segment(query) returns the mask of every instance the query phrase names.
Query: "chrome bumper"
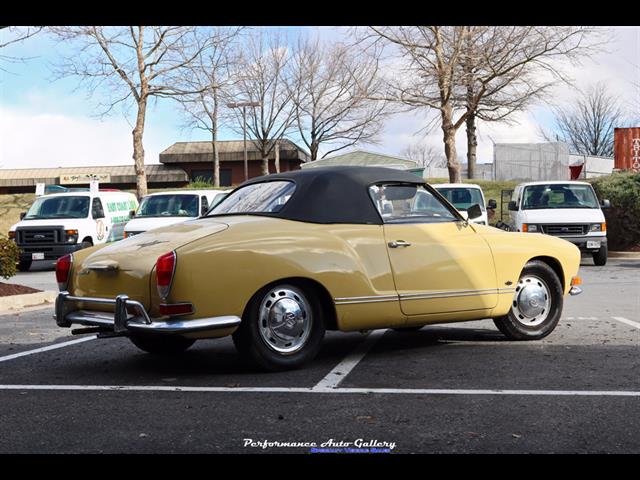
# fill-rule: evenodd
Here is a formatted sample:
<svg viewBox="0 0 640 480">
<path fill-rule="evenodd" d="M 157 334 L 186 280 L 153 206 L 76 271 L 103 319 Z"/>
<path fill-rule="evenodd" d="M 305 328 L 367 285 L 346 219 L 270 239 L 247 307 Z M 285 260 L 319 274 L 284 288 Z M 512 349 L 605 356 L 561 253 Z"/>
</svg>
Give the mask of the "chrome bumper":
<svg viewBox="0 0 640 480">
<path fill-rule="evenodd" d="M 127 295 L 119 295 L 114 299 L 83 297 L 72 296 L 67 291 L 61 291 L 57 297 L 55 307 L 55 317 L 57 325 L 61 327 L 69 327 L 74 324 L 98 327 L 102 327 L 115 333 L 125 334 L 129 332 L 145 332 L 165 334 L 182 334 L 235 327 L 240 324 L 241 319 L 236 316 L 228 316 L 212 317 L 189 320 L 169 317 L 150 318 L 144 307 L 140 302 L 129 299 Z M 80 302 L 111 305 L 115 306 L 114 313 L 85 310 L 73 310 L 72 307 L 74 302 Z M 129 310 L 134 310 L 135 314 L 128 314 Z"/>
</svg>

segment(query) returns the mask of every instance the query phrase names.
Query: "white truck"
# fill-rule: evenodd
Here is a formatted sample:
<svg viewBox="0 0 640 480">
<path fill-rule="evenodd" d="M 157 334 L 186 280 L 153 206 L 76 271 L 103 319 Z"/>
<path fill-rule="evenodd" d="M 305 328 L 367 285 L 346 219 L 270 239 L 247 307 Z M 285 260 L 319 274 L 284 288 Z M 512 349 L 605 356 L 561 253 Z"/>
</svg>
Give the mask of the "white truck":
<svg viewBox="0 0 640 480">
<path fill-rule="evenodd" d="M 180 190 L 156 192 L 143 197 L 137 211 L 132 213 L 131 220 L 125 225 L 123 237 L 127 238 L 155 228 L 162 227 L 196 218 L 204 214 L 213 206 L 217 205 L 231 191 L 217 190 L 195 190 L 184 189 Z"/>
<path fill-rule="evenodd" d="M 131 210 L 135 210 L 138 205 L 137 197 L 132 193 L 110 190 L 100 190 L 92 193 L 88 188 L 62 193 L 49 194 L 37 197 L 28 211 L 21 214 L 21 221 L 10 228 L 9 235 L 17 244 L 20 249 L 19 271 L 28 271 L 33 261 L 42 260 L 54 260 L 68 253 L 94 245 L 105 243 L 113 225 L 128 220 Z"/>
<path fill-rule="evenodd" d="M 484 194 L 480 186 L 475 184 L 457 183 L 446 183 L 442 184 L 431 184 L 440 193 L 458 210 L 462 213 L 466 213 L 469 208 L 475 204 L 479 205 L 482 212 L 482 216 L 468 220 L 472 223 L 476 223 L 485 225 L 489 224 L 488 220 L 487 207 L 485 200 Z M 492 199 L 489 202 L 488 208 L 495 209 L 497 205 L 496 201 Z"/>
<path fill-rule="evenodd" d="M 519 184 L 514 190 L 508 206 L 509 212 L 509 226 L 513 231 L 554 235 L 575 244 L 582 252 L 592 254 L 595 265 L 604 266 L 607 260 L 607 250 L 606 223 L 602 208 L 610 207 L 610 202 L 604 199 L 601 205 L 590 183 L 575 181 L 539 181 Z"/>
</svg>

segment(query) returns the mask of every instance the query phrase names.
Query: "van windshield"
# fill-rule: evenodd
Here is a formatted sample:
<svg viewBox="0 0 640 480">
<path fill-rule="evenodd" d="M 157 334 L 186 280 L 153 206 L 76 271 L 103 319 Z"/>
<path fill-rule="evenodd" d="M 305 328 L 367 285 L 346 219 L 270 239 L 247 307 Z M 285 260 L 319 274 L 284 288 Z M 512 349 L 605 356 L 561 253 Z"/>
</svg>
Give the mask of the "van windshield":
<svg viewBox="0 0 640 480">
<path fill-rule="evenodd" d="M 72 218 L 87 218 L 89 213 L 89 196 L 64 196 L 48 197 L 40 197 L 31 205 L 24 218 L 26 220 L 37 219 Z"/>
<path fill-rule="evenodd" d="M 481 192 L 478 188 L 450 187 L 444 187 L 440 188 L 434 186 L 445 198 L 459 210 L 466 210 L 475 204 L 478 204 L 482 210 L 486 210 Z"/>
<path fill-rule="evenodd" d="M 134 218 L 147 217 L 163 217 L 167 216 L 178 217 L 199 217 L 198 200 L 198 195 L 190 194 L 165 194 L 144 197 Z"/>
<path fill-rule="evenodd" d="M 575 209 L 579 208 L 600 209 L 595 193 L 590 185 L 572 184 L 539 184 L 525 187 L 523 195 L 523 210 L 530 209 Z"/>
</svg>

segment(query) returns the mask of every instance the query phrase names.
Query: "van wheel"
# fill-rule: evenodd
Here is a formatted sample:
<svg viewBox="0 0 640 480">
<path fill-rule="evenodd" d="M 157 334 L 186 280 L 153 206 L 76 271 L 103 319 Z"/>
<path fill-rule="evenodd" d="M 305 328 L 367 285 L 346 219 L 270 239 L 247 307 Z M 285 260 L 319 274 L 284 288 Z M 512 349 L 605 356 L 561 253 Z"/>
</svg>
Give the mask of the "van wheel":
<svg viewBox="0 0 640 480">
<path fill-rule="evenodd" d="M 233 341 L 239 353 L 253 366 L 266 371 L 279 371 L 297 368 L 310 361 L 318 354 L 325 332 L 325 328 L 320 301 L 313 291 L 288 284 L 278 284 L 265 287 L 253 296 L 246 308 L 240 325 L 233 335 Z"/>
<path fill-rule="evenodd" d="M 530 261 L 525 265 L 515 290 L 510 311 L 507 315 L 494 319 L 494 323 L 503 334 L 511 340 L 537 340 L 545 337 L 554 330 L 561 316 L 563 307 L 563 290 L 562 285 L 556 273 L 546 263 L 539 261 Z"/>
<path fill-rule="evenodd" d="M 18 266 L 18 270 L 22 272 L 30 271 L 29 270 L 32 264 L 32 260 L 20 260 Z"/>
<path fill-rule="evenodd" d="M 594 264 L 597 266 L 602 266 L 606 265 L 607 262 L 608 250 L 606 243 L 605 245 L 602 245 L 600 249 L 596 252 L 592 254 L 593 256 Z"/>
<path fill-rule="evenodd" d="M 181 353 L 188 349 L 196 341 L 193 339 L 188 339 L 183 337 L 177 336 L 156 335 L 150 334 L 145 335 L 143 334 L 131 334 L 129 338 L 134 345 L 140 349 L 148 353 L 162 355 L 169 355 Z"/>
</svg>

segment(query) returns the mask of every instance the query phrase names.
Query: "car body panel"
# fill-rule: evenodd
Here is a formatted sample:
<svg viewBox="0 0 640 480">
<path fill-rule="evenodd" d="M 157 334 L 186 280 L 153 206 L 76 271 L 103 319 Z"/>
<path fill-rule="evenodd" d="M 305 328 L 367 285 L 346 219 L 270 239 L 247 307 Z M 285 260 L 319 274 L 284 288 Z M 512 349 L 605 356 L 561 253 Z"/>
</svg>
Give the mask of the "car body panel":
<svg viewBox="0 0 640 480">
<path fill-rule="evenodd" d="M 239 215 L 198 219 L 136 236 L 106 247 L 97 247 L 76 253 L 71 293 L 78 296 L 112 297 L 124 292 L 143 303 L 153 315 L 160 301 L 155 288 L 155 260 L 162 254 L 176 250 L 177 264 L 172 287 L 167 302 L 192 302 L 196 310 L 184 320 L 231 314 L 241 317 L 251 297 L 264 286 L 276 281 L 288 279 L 309 279 L 324 288 L 333 302 L 339 330 L 347 331 L 475 319 L 504 315 L 509 311 L 515 284 L 524 265 L 533 257 L 551 257 L 562 266 L 565 294 L 569 289 L 570 278 L 578 272 L 580 254 L 577 248 L 564 240 L 542 235 L 509 233 L 481 225 L 462 226 L 460 222 L 429 226 L 422 231 L 431 233 L 431 240 L 422 240 L 421 249 L 438 240 L 444 243 L 428 264 L 438 272 L 419 289 L 424 293 L 469 289 L 495 291 L 473 297 L 454 295 L 427 302 L 428 309 L 401 308 L 389 256 L 404 253 L 420 256 L 419 249 L 390 252 L 384 230 L 388 225 L 313 224 L 257 215 Z M 105 273 L 78 274 L 86 265 L 115 258 L 121 267 L 116 282 Z M 231 333 L 233 329 L 194 333 L 193 338 L 216 337 Z M 419 271 L 409 268 L 410 281 L 419 282 Z M 411 227 L 416 225 L 394 225 L 391 227 Z"/>
</svg>

